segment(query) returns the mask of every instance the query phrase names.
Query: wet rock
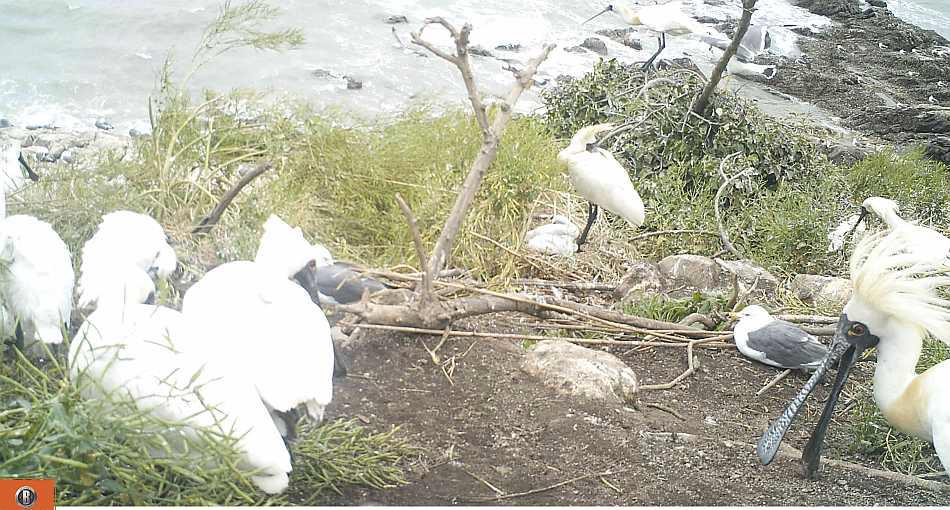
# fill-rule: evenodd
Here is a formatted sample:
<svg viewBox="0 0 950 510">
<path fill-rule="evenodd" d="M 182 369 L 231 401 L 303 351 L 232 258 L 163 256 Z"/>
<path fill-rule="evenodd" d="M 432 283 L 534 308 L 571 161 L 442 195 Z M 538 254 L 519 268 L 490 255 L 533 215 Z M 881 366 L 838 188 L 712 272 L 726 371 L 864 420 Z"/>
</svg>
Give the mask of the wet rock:
<svg viewBox="0 0 950 510">
<path fill-rule="evenodd" d="M 389 15 L 384 19 L 384 23 L 393 24 L 408 23 L 408 18 L 404 15 Z"/>
<path fill-rule="evenodd" d="M 108 131 L 114 129 L 114 126 L 106 118 L 100 118 L 95 121 L 95 127 L 102 130 Z"/>
<path fill-rule="evenodd" d="M 334 76 L 332 72 L 328 70 L 320 68 L 318 68 L 311 71 L 311 76 L 318 78 L 330 78 Z"/>
<path fill-rule="evenodd" d="M 645 296 L 661 292 L 663 286 L 662 275 L 657 264 L 649 261 L 641 260 L 630 264 L 626 273 L 622 278 L 615 292 L 617 298 L 624 302 L 636 301 Z"/>
<path fill-rule="evenodd" d="M 695 292 L 712 292 L 722 290 L 724 281 L 723 274 L 719 264 L 711 258 L 699 255 L 684 254 L 668 256 L 660 261 L 658 267 L 661 274 L 664 279 L 667 290 L 671 295 L 678 296 Z"/>
<path fill-rule="evenodd" d="M 931 139 L 926 145 L 924 155 L 932 159 L 950 165 L 950 137 L 946 136 L 938 136 Z"/>
<path fill-rule="evenodd" d="M 128 133 L 130 137 L 135 138 L 145 137 L 151 135 L 151 127 L 150 123 L 144 121 L 140 121 L 135 123 Z"/>
<path fill-rule="evenodd" d="M 855 15 L 861 12 L 856 0 L 798 0 L 797 6 L 807 9 L 813 13 L 824 16 L 837 16 L 846 17 Z"/>
<path fill-rule="evenodd" d="M 700 16 L 696 18 L 696 22 L 697 21 L 704 24 L 716 24 L 720 22 L 720 20 L 710 16 Z"/>
<path fill-rule="evenodd" d="M 799 274 L 789 283 L 789 290 L 800 299 L 806 303 L 830 306 L 844 306 L 850 298 L 852 291 L 850 280 L 843 278 L 806 274 Z"/>
<path fill-rule="evenodd" d="M 575 46 L 567 47 L 563 50 L 571 53 L 586 53 L 587 51 L 586 49 L 579 45 Z"/>
<path fill-rule="evenodd" d="M 478 45 L 474 45 L 469 48 L 469 53 L 479 56 L 486 57 L 493 57 L 494 55 L 487 49 Z"/>
<path fill-rule="evenodd" d="M 635 372 L 615 356 L 606 352 L 590 349 L 561 341 L 547 340 L 539 342 L 527 355 L 521 367 L 528 374 L 541 380 L 542 383 L 562 393 L 608 403 L 621 404 L 635 400 L 638 389 L 638 380 Z"/>
<path fill-rule="evenodd" d="M 606 56 L 607 54 L 607 48 L 605 42 L 598 38 L 592 37 L 584 40 L 580 46 L 596 53 Z"/>
<path fill-rule="evenodd" d="M 346 86 L 348 90 L 355 90 L 362 89 L 363 85 L 362 81 L 349 76 L 343 76 L 346 81 Z"/>
<path fill-rule="evenodd" d="M 887 8 L 887 4 L 885 0 L 867 0 L 868 4 L 874 7 L 883 8 Z"/>
<path fill-rule="evenodd" d="M 515 52 L 521 51 L 523 45 L 515 43 L 509 43 L 507 44 L 503 44 L 495 46 L 495 50 Z"/>
<path fill-rule="evenodd" d="M 4 118 L 0 118 L 0 129 L 5 128 L 11 127 L 12 125 L 10 121 L 8 119 Z"/>
</svg>

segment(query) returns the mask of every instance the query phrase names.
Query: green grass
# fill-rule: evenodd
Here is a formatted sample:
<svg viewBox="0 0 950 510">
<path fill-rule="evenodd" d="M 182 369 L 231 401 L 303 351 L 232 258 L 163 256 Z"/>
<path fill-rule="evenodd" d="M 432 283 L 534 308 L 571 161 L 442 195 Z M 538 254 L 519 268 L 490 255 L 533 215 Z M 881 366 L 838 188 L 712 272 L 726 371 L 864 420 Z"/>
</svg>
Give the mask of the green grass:
<svg viewBox="0 0 950 510">
<path fill-rule="evenodd" d="M 669 322 L 678 322 L 693 313 L 699 313 L 707 315 L 713 312 L 722 312 L 724 307 L 727 303 L 728 297 L 707 295 L 696 292 L 691 297 L 678 299 L 660 295 L 648 295 L 624 305 L 623 312 L 629 314 L 651 319 Z"/>
</svg>

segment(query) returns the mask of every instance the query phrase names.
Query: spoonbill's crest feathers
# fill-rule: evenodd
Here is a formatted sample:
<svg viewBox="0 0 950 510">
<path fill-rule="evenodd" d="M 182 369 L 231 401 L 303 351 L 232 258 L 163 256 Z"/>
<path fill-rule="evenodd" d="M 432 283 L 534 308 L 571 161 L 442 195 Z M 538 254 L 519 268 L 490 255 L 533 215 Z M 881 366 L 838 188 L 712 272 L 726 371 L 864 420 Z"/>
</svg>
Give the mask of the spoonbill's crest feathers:
<svg viewBox="0 0 950 510">
<path fill-rule="evenodd" d="M 255 257 L 255 262 L 267 268 L 278 272 L 285 277 L 289 278 L 306 266 L 309 262 L 314 260 L 315 251 L 313 245 L 307 242 L 300 228 L 290 226 L 276 215 L 271 215 L 265 223 L 258 250 Z"/>
<path fill-rule="evenodd" d="M 950 301 L 940 296 L 937 290 L 950 286 L 949 267 L 915 255 L 909 248 L 915 241 L 911 231 L 898 229 L 885 233 L 877 233 L 866 237 L 858 243 L 850 260 L 850 270 L 853 289 L 853 299 L 883 314 L 898 318 L 902 321 L 928 332 L 937 339 L 950 344 Z"/>
<path fill-rule="evenodd" d="M 609 123 L 605 123 L 583 127 L 584 128 L 579 129 L 571 138 L 570 147 L 582 147 L 586 149 L 586 145 L 592 143 L 596 142 L 597 135 L 603 132 L 608 131 L 614 128 L 614 125 Z M 559 153 L 559 159 L 562 159 Z"/>
<path fill-rule="evenodd" d="M 896 201 L 882 197 L 876 196 L 866 198 L 862 203 L 863 207 L 872 211 L 880 217 L 884 218 L 889 212 L 899 213 L 900 209 L 898 204 Z"/>
</svg>

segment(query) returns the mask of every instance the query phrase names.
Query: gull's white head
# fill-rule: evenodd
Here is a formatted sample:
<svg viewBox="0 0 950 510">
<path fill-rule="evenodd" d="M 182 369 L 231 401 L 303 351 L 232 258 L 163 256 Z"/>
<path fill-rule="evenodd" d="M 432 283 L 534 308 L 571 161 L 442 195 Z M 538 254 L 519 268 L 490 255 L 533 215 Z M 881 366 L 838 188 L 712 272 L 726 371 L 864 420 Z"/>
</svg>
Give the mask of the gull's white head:
<svg viewBox="0 0 950 510">
<path fill-rule="evenodd" d="M 740 311 L 737 315 L 740 319 L 749 318 L 763 318 L 767 319 L 771 317 L 768 311 L 759 305 L 748 305 Z"/>
</svg>

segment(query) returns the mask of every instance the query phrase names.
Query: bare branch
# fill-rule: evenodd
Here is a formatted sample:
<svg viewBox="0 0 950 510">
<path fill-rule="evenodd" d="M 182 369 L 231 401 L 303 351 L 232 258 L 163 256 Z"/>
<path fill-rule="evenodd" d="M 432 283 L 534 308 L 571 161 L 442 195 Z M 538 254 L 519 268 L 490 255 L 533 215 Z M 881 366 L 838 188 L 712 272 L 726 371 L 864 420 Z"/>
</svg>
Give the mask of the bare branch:
<svg viewBox="0 0 950 510">
<path fill-rule="evenodd" d="M 726 188 L 739 178 L 747 174 L 747 170 L 744 170 L 725 180 L 718 190 L 715 196 L 715 215 L 720 235 L 724 248 L 737 257 L 741 259 L 741 255 L 732 244 L 722 221 L 720 206 L 720 200 L 722 195 Z M 719 173 L 724 176 L 723 168 L 728 160 L 739 155 L 739 152 L 735 152 L 722 159 L 719 168 Z"/>
<path fill-rule="evenodd" d="M 513 109 L 523 91 L 530 87 L 538 67 L 556 46 L 549 44 L 544 46 L 540 54 L 529 61 L 525 69 L 519 73 L 518 80 L 512 88 L 505 102 L 495 117 L 487 136 L 464 182 L 429 260 L 429 269 L 431 274 L 436 274 L 445 267 L 462 223 L 473 201 L 485 174 L 496 156 L 499 142 L 511 117 Z"/>
<path fill-rule="evenodd" d="M 413 239 L 416 252 L 423 275 L 420 283 L 423 299 L 430 299 L 432 291 L 432 277 L 428 270 L 428 262 L 426 253 L 417 224 L 417 220 L 408 205 L 401 196 L 397 192 L 395 199 L 407 220 Z"/>
<path fill-rule="evenodd" d="M 270 162 L 262 162 L 244 175 L 221 199 L 213 211 L 207 216 L 201 220 L 198 226 L 193 229 L 192 234 L 207 234 L 215 224 L 216 225 L 227 208 L 245 186 L 273 166 Z"/>
<path fill-rule="evenodd" d="M 691 111 L 697 115 L 702 116 L 709 105 L 712 95 L 721 79 L 722 75 L 728 63 L 734 56 L 741 41 L 745 35 L 749 27 L 756 0 L 743 0 L 743 12 L 738 26 L 730 44 L 726 49 L 724 53 L 711 73 L 709 80 L 702 92 L 693 105 Z"/>
</svg>

